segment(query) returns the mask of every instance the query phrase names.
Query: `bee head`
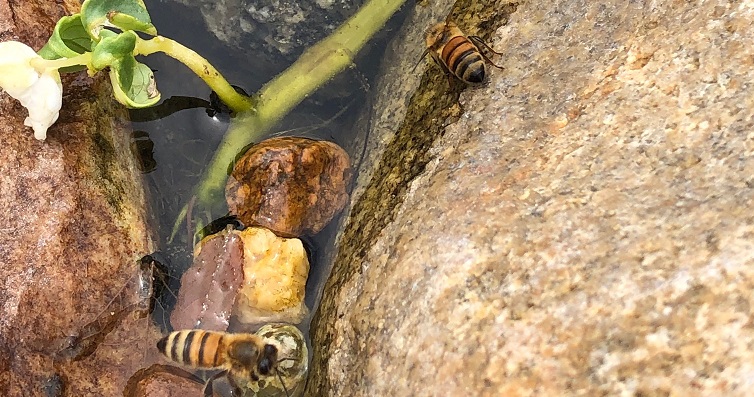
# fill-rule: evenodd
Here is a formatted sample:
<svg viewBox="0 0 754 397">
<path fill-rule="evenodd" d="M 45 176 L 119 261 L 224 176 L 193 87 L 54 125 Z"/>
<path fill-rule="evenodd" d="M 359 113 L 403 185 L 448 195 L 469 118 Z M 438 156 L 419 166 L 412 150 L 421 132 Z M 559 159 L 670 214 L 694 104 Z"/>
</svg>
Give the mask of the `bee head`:
<svg viewBox="0 0 754 397">
<path fill-rule="evenodd" d="M 277 361 L 277 355 L 278 351 L 276 347 L 270 344 L 265 344 L 263 350 L 262 357 L 259 361 L 258 366 L 258 370 L 261 375 L 266 375 L 270 374 Z"/>
<path fill-rule="evenodd" d="M 426 45 L 428 49 L 432 49 L 436 46 L 444 41 L 446 26 L 444 22 L 435 25 L 429 28 L 425 33 L 425 37 Z"/>
</svg>

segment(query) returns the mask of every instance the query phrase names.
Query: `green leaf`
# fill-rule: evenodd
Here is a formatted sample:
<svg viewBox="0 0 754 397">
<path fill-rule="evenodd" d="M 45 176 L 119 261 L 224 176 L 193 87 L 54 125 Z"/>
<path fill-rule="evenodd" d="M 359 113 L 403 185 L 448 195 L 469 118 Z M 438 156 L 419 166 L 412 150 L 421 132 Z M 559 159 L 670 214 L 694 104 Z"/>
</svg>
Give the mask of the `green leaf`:
<svg viewBox="0 0 754 397">
<path fill-rule="evenodd" d="M 87 32 L 83 26 L 80 14 L 62 17 L 57 23 L 51 36 L 46 44 L 39 52 L 40 56 L 46 59 L 71 58 L 83 53 L 91 51 L 92 45 L 92 41 Z"/>
<path fill-rule="evenodd" d="M 156 29 L 152 23 L 144 2 L 141 0 L 85 0 L 81 9 L 81 13 L 83 25 L 89 36 L 96 41 L 100 41 L 100 34 L 103 27 L 115 27 L 124 31 L 131 30 L 142 32 L 152 35 L 157 35 Z"/>
<path fill-rule="evenodd" d="M 101 70 L 116 63 L 121 60 L 128 57 L 133 58 L 133 54 L 138 36 L 132 31 L 127 31 L 119 34 L 103 34 L 100 42 L 96 44 L 92 52 L 91 66 L 96 70 Z"/>
<path fill-rule="evenodd" d="M 136 61 L 133 55 L 129 55 L 119 60 L 110 67 L 110 79 L 113 86 L 114 94 L 117 101 L 130 108 L 142 108 L 151 106 L 157 103 L 160 99 L 160 94 L 157 89 L 156 84 L 152 70 L 147 66 Z"/>
<path fill-rule="evenodd" d="M 138 37 L 134 31 L 127 31 L 117 34 L 106 30 L 102 32 L 101 41 L 94 46 L 91 59 L 91 67 L 96 70 L 100 70 L 110 67 L 109 73 L 115 97 L 122 104 L 131 108 L 141 108 L 151 106 L 160 101 L 160 94 L 156 86 L 153 73 L 150 68 L 136 61 L 133 53 Z"/>
</svg>

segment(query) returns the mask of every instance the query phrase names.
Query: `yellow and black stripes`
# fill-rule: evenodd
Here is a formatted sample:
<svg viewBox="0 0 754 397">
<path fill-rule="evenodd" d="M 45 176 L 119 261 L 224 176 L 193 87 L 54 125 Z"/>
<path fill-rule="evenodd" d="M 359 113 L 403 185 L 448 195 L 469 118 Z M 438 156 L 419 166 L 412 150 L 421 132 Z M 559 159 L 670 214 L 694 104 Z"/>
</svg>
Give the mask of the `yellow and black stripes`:
<svg viewBox="0 0 754 397">
<path fill-rule="evenodd" d="M 169 359 L 177 363 L 197 368 L 216 368 L 224 366 L 225 362 L 224 352 L 226 347 L 224 339 L 227 334 L 218 332 L 206 331 L 198 329 L 174 331 L 157 342 L 158 350 Z"/>
<path fill-rule="evenodd" d="M 487 63 L 502 70 L 502 67 L 493 63 L 481 49 L 483 48 L 497 55 L 503 55 L 490 48 L 479 36 L 466 36 L 454 22 L 448 21 L 434 25 L 428 29 L 425 36 L 427 48 L 423 54 L 422 59 L 426 54 L 431 53 L 433 58 L 448 72 L 467 84 L 482 84 L 487 76 Z"/>
<path fill-rule="evenodd" d="M 485 63 L 477 47 L 467 38 L 461 35 L 458 35 L 451 38 L 442 48 L 440 54 L 440 58 L 451 72 L 463 81 L 471 83 L 480 83 L 484 81 L 485 75 Z"/>
</svg>

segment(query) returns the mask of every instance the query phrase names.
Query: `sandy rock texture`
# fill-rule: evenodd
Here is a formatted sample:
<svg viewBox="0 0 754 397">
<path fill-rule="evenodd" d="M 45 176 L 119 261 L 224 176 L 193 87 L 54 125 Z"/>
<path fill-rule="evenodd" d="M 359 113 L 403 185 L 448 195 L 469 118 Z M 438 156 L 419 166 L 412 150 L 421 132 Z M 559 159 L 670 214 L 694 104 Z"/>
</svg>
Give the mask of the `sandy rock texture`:
<svg viewBox="0 0 754 397">
<path fill-rule="evenodd" d="M 495 28 L 483 14 L 477 24 L 461 16 L 506 7 L 505 2 L 457 4 L 459 27 L 492 28 L 492 36 L 484 36 L 503 56 L 504 71 L 492 70 L 488 85 L 464 90 L 457 105 L 444 103 L 459 90 L 430 66 L 419 85 L 416 76 L 407 77 L 399 90 L 395 83 L 383 82 L 384 96 L 407 102 L 411 86 L 418 86 L 407 110 L 377 99 L 369 160 L 365 162 L 320 311 L 312 326 L 314 355 L 308 395 L 347 396 L 407 395 L 544 396 L 598 395 L 661 396 L 744 396 L 750 394 L 754 363 L 752 315 L 754 279 L 754 160 L 751 135 L 754 130 L 754 101 L 750 85 L 754 77 L 754 2 L 598 1 L 520 2 L 510 9 L 508 24 Z M 396 65 L 421 51 L 419 39 L 412 38 L 393 47 Z M 406 124 L 423 124 L 421 131 L 439 131 L 433 138 L 409 133 Z M 418 10 L 412 18 L 417 21 L 433 11 Z"/>
<path fill-rule="evenodd" d="M 294 238 L 281 238 L 265 228 L 250 227 L 238 233 L 243 242 L 243 280 L 234 307 L 234 313 L 242 324 L 256 324 L 273 322 L 283 322 L 297 325 L 309 313 L 305 303 L 305 291 L 310 267 L 306 251 L 301 240 Z"/>
<path fill-rule="evenodd" d="M 147 222 L 145 199 L 139 172 L 129 149 L 129 135 L 124 121 L 125 111 L 113 102 L 107 77 L 92 80 L 83 73 L 64 77 L 64 101 L 59 120 L 48 132 L 45 142 L 36 141 L 31 130 L 22 124 L 27 111 L 5 93 L 0 94 L 0 212 L 3 216 L 0 230 L 0 396 L 64 396 L 119 395 L 129 377 L 156 352 L 154 345 L 160 334 L 143 315 L 149 304 L 151 281 L 150 268 L 143 269 L 138 259 L 154 250 Z M 37 49 L 44 44 L 59 17 L 78 10 L 79 2 L 26 1 L 22 2 L 0 0 L 0 40 L 20 40 Z"/>
</svg>

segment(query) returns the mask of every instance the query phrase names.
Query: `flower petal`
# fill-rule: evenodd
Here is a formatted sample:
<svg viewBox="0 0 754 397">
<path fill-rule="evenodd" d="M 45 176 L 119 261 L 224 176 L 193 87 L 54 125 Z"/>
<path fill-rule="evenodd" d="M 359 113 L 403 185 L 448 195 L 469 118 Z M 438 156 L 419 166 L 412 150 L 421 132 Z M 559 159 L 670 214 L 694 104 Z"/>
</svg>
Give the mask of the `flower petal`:
<svg viewBox="0 0 754 397">
<path fill-rule="evenodd" d="M 29 112 L 29 116 L 25 119 L 24 124 L 34 129 L 35 138 L 43 141 L 46 137 L 46 131 L 58 118 L 60 110 L 62 106 L 62 86 L 59 74 L 56 70 L 51 70 L 41 75 L 35 84 L 34 84 L 18 99 L 23 106 L 27 108 Z"/>
<path fill-rule="evenodd" d="M 25 125 L 33 128 L 35 138 L 41 140 L 46 138 L 47 129 L 57 120 L 62 103 L 62 86 L 58 69 L 51 69 L 40 72 L 30 64 L 33 59 L 41 58 L 32 48 L 20 42 L 10 41 L 0 43 L 0 87 L 17 100 L 28 109 L 29 115 L 24 121 Z"/>
<path fill-rule="evenodd" d="M 38 77 L 38 73 L 30 64 L 31 59 L 39 57 L 33 49 L 23 43 L 12 41 L 0 42 L 0 87 L 5 90 L 8 94 L 17 99 L 27 89 L 37 81 Z"/>
</svg>

